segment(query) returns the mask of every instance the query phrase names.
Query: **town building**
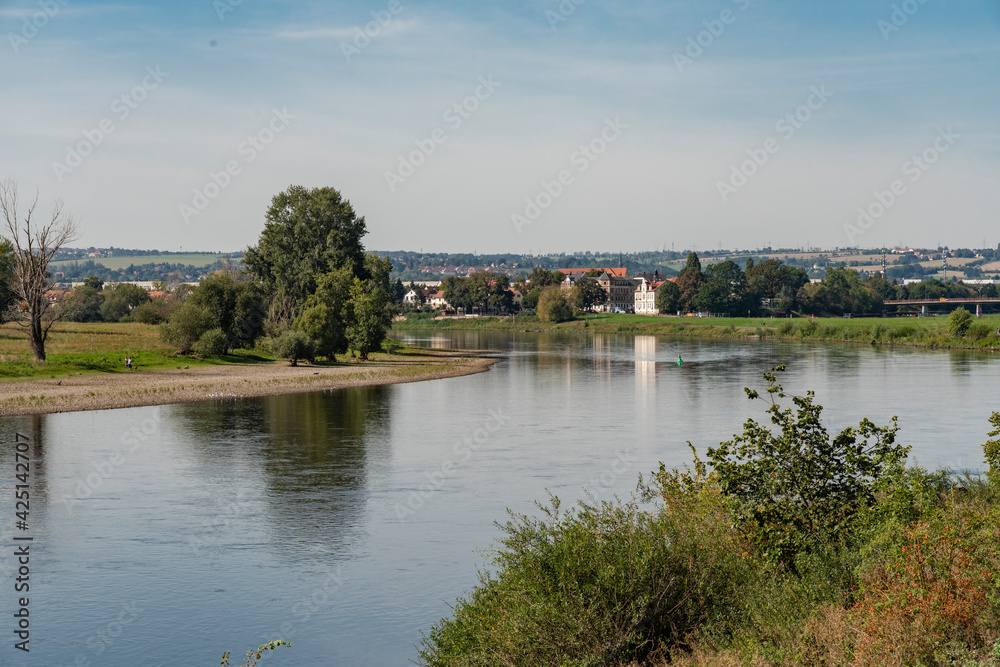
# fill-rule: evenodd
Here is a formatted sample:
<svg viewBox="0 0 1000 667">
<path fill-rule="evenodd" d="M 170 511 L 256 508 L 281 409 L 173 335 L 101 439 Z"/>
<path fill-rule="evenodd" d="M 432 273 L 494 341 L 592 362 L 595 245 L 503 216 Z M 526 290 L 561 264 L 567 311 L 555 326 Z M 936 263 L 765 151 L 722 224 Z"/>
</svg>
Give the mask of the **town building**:
<svg viewBox="0 0 1000 667">
<path fill-rule="evenodd" d="M 637 286 L 633 295 L 634 299 L 634 313 L 644 315 L 659 315 L 660 313 L 656 303 L 657 291 L 667 282 L 663 280 L 657 281 L 649 281 L 644 277 L 640 277 L 638 286 Z"/>
</svg>

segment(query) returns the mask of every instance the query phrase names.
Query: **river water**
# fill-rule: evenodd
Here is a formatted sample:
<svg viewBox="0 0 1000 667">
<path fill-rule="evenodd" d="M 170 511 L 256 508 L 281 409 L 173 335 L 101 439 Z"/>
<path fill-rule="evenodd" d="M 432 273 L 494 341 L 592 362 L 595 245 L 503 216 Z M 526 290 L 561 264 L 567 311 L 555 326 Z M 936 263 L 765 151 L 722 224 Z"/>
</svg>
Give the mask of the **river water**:
<svg viewBox="0 0 1000 667">
<path fill-rule="evenodd" d="M 760 341 L 674 340 L 647 336 L 407 332 L 400 339 L 430 347 L 498 350 L 507 357 L 485 374 L 413 384 L 179 405 L 0 419 L 1 541 L 4 546 L 0 662 L 15 665 L 216 666 L 224 649 L 238 655 L 273 638 L 292 640 L 261 665 L 403 665 L 416 657 L 415 643 L 459 595 L 470 589 L 507 508 L 528 513 L 551 492 L 566 500 L 631 495 L 639 474 L 689 461 L 688 439 L 701 451 L 739 432 L 747 417 L 764 418 L 763 403 L 747 401 L 742 387 L 761 386 L 760 374 L 772 365 L 787 364 L 782 383 L 793 393 L 815 390 L 831 431 L 868 417 L 879 425 L 899 415 L 900 441 L 912 446 L 912 458 L 924 466 L 979 469 L 990 412 L 1000 408 L 997 358 L 974 353 Z M 29 530 L 15 528 L 15 433 L 29 439 L 23 454 L 31 457 Z M 29 654 L 14 648 L 21 596 L 29 597 Z M 16 549 L 29 543 L 29 592 L 15 592 Z"/>
</svg>

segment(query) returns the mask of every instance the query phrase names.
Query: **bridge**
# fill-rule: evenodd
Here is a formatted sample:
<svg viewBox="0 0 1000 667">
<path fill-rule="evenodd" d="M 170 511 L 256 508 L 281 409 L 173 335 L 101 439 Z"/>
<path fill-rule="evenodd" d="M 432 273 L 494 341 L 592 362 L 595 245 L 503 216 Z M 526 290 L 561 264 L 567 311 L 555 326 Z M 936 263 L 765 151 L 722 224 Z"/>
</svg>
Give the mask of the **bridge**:
<svg viewBox="0 0 1000 667">
<path fill-rule="evenodd" d="M 976 305 L 976 316 L 981 317 L 983 304 L 1000 306 L 1000 298 L 986 297 L 956 297 L 953 298 L 919 299 L 897 300 L 886 300 L 882 303 L 886 306 L 920 306 L 922 313 L 926 314 L 928 305 Z"/>
</svg>

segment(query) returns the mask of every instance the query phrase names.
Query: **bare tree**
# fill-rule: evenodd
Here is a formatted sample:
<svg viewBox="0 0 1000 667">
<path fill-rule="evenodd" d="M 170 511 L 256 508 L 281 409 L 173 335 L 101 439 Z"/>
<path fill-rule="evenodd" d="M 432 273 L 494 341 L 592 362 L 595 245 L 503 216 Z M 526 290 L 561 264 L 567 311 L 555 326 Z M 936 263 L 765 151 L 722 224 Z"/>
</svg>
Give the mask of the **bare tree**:
<svg viewBox="0 0 1000 667">
<path fill-rule="evenodd" d="M 48 221 L 43 217 L 40 223 L 35 220 L 39 196 L 37 192 L 22 216 L 19 207 L 17 185 L 13 178 L 0 182 L 0 211 L 5 219 L 14 249 L 12 289 L 20 303 L 23 315 L 19 322 L 27 328 L 30 345 L 36 361 L 45 362 L 45 344 L 49 330 L 58 318 L 58 314 L 50 302 L 47 293 L 51 286 L 48 266 L 56 252 L 64 245 L 78 238 L 76 225 L 71 215 L 64 215 L 62 201 L 56 200 Z"/>
</svg>

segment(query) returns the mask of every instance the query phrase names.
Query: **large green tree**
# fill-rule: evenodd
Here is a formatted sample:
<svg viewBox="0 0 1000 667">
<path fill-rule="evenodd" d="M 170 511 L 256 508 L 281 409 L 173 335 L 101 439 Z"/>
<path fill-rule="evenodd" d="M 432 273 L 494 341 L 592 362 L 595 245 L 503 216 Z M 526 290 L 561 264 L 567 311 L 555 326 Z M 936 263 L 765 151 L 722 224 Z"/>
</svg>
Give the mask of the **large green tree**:
<svg viewBox="0 0 1000 667">
<path fill-rule="evenodd" d="M 510 290 L 509 278 L 505 275 L 486 271 L 473 273 L 467 278 L 451 276 L 446 278 L 442 283 L 441 288 L 446 300 L 454 307 L 469 310 L 475 307 L 485 310 L 492 308 L 503 310 L 509 310 L 513 303 L 513 295 Z"/>
<path fill-rule="evenodd" d="M 591 310 L 596 306 L 605 304 L 608 297 L 607 293 L 594 278 L 588 277 L 582 277 L 577 280 L 572 289 L 572 295 L 573 305 L 580 310 Z"/>
<path fill-rule="evenodd" d="M 103 302 L 100 307 L 102 319 L 107 322 L 116 322 L 128 319 L 132 310 L 144 303 L 150 302 L 151 298 L 147 290 L 139 286 L 128 283 L 118 283 L 103 290 Z"/>
<path fill-rule="evenodd" d="M 367 360 L 370 353 L 381 348 L 392 321 L 394 311 L 390 293 L 381 286 L 373 286 L 368 282 L 356 278 L 351 288 L 349 305 L 350 319 L 346 332 L 349 348 L 356 352 L 361 360 Z"/>
<path fill-rule="evenodd" d="M 744 273 L 735 262 L 728 260 L 711 266 L 704 272 L 705 281 L 698 293 L 693 300 L 692 305 L 701 310 L 716 313 L 724 313 L 739 315 L 747 310 L 750 300 Z"/>
<path fill-rule="evenodd" d="M 181 352 L 188 352 L 206 331 L 219 329 L 225 337 L 227 350 L 237 348 L 252 348 L 263 334 L 266 309 L 264 292 L 259 283 L 247 276 L 243 280 L 224 272 L 217 272 L 212 274 L 195 289 L 182 305 L 172 312 L 168 322 L 162 328 L 161 335 L 168 342 L 177 346 Z"/>
<path fill-rule="evenodd" d="M 656 291 L 656 306 L 661 314 L 675 313 L 678 310 L 680 301 L 680 291 L 675 282 L 671 281 L 667 281 Z"/>
<path fill-rule="evenodd" d="M 882 309 L 882 298 L 860 281 L 857 271 L 844 267 L 829 267 L 822 283 L 812 283 L 804 285 L 799 291 L 797 298 L 803 310 L 812 314 L 875 313 Z"/>
<path fill-rule="evenodd" d="M 685 267 L 678 276 L 676 283 L 679 290 L 679 305 L 682 310 L 690 310 L 694 305 L 694 301 L 705 281 L 705 277 L 701 269 L 701 264 L 698 256 L 694 251 L 689 254 Z"/>
<path fill-rule="evenodd" d="M 96 322 L 102 320 L 102 307 L 104 296 L 92 286 L 86 284 L 75 287 L 63 305 L 63 317 L 69 321 L 80 322 Z"/>
<path fill-rule="evenodd" d="M 783 307 L 793 307 L 799 290 L 805 285 L 809 283 L 809 277 L 805 270 L 797 267 L 789 266 L 776 259 L 770 259 L 754 264 L 752 259 L 748 259 L 747 266 L 745 273 L 749 293 L 756 299 L 778 299 Z"/>
<path fill-rule="evenodd" d="M 573 310 L 568 297 L 568 291 L 556 285 L 550 285 L 542 290 L 537 305 L 538 316 L 541 321 L 557 323 L 573 319 Z"/>
<path fill-rule="evenodd" d="M 329 187 L 308 189 L 301 186 L 292 186 L 275 196 L 266 214 L 265 227 L 256 245 L 247 249 L 243 260 L 247 270 L 261 281 L 267 290 L 279 302 L 287 300 L 289 307 L 280 316 L 291 319 L 316 290 L 319 277 L 337 269 L 346 268 L 361 279 L 367 279 L 361 238 L 367 233 L 364 218 L 358 216 L 351 205 L 336 189 Z"/>
</svg>

